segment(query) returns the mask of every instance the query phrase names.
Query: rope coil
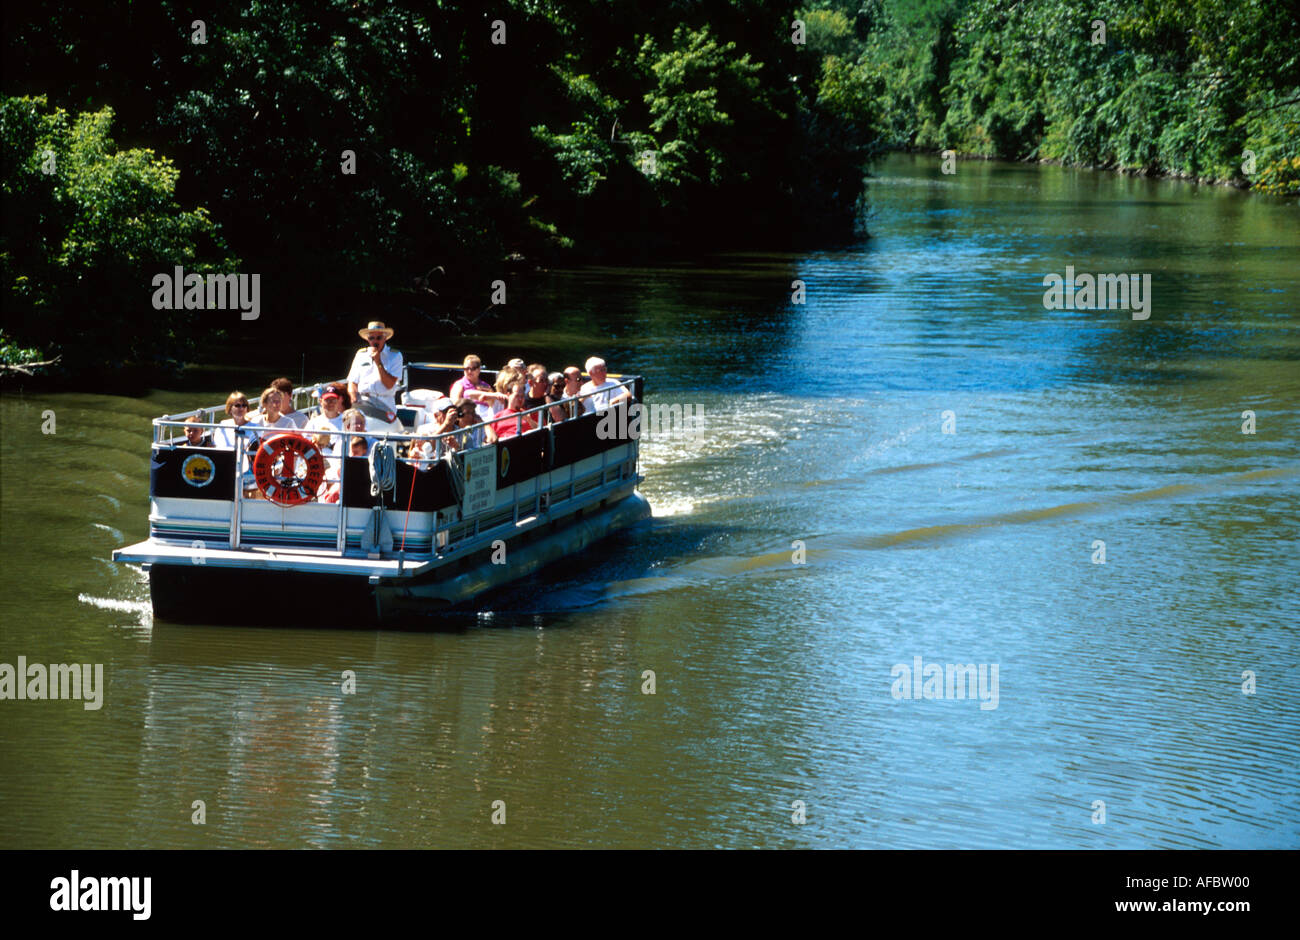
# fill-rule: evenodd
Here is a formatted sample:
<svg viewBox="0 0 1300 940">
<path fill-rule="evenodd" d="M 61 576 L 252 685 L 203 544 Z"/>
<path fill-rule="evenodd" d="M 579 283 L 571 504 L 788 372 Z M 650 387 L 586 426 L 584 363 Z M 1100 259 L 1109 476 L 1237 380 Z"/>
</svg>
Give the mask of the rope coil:
<svg viewBox="0 0 1300 940">
<path fill-rule="evenodd" d="M 369 466 L 371 481 L 370 493 L 372 497 L 379 497 L 382 492 L 391 492 L 395 490 L 396 480 L 396 454 L 394 446 L 384 441 L 373 448 L 369 456 Z"/>
</svg>

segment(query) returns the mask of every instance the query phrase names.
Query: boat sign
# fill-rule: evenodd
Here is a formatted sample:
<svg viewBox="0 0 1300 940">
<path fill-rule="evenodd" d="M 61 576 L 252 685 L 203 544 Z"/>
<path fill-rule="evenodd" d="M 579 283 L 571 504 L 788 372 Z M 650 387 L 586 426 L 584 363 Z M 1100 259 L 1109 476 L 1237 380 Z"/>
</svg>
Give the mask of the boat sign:
<svg viewBox="0 0 1300 940">
<path fill-rule="evenodd" d="M 495 453 L 496 447 L 485 447 L 469 452 L 465 456 L 463 519 L 491 508 L 494 504 L 496 492 Z"/>
</svg>

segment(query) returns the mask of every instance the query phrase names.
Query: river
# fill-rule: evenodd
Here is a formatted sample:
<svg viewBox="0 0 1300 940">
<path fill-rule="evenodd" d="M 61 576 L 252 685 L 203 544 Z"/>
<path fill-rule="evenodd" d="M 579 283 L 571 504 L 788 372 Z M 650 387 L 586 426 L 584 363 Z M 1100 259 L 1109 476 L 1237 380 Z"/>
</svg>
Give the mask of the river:
<svg viewBox="0 0 1300 940">
<path fill-rule="evenodd" d="M 641 454 L 653 521 L 426 632 L 335 631 L 328 600 L 285 601 L 286 630 L 153 623 L 141 572 L 108 561 L 111 549 L 147 536 L 148 419 L 258 389 L 275 374 L 319 376 L 346 365 L 355 339 L 339 337 L 336 366 L 268 341 L 275 313 L 249 356 L 195 371 L 182 392 L 30 395 L 9 384 L 0 400 L 0 538 L 8 581 L 0 601 L 0 661 L 103 663 L 103 707 L 72 701 L 0 701 L 0 847 L 917 847 L 1086 848 L 1300 847 L 1300 445 L 1300 227 L 1295 206 L 1230 190 L 1045 166 L 968 162 L 944 176 L 935 157 L 892 155 L 874 167 L 868 240 L 842 248 L 801 253 L 724 253 L 692 263 L 555 270 L 533 290 L 534 326 L 443 343 L 425 323 L 398 323 L 394 344 L 410 359 L 455 360 L 474 350 L 494 365 L 515 354 L 555 369 L 595 353 L 646 378 L 647 401 L 702 409 L 706 430 L 658 429 Z M 1118 309 L 1046 309 L 1043 277 L 1081 272 L 1150 274 L 1149 320 Z M 925 666 L 983 668 L 984 685 L 946 685 L 922 686 Z M 343 671 L 356 674 L 356 694 L 341 694 Z"/>
</svg>

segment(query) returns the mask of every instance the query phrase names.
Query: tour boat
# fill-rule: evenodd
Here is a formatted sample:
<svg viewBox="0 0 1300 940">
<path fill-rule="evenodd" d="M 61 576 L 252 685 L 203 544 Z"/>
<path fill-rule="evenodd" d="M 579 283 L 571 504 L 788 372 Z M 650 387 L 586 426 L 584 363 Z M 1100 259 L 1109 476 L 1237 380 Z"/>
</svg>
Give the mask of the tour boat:
<svg viewBox="0 0 1300 940">
<path fill-rule="evenodd" d="M 113 561 L 137 565 L 147 572 L 154 615 L 161 620 L 191 623 L 371 626 L 401 622 L 449 609 L 470 610 L 483 593 L 531 574 L 649 516 L 651 507 L 638 492 L 638 439 L 609 411 L 552 422 L 548 405 L 527 410 L 539 428 L 432 460 L 403 456 L 410 441 L 442 439 L 417 431 L 429 399 L 414 390 L 445 389 L 464 374 L 460 365 L 407 364 L 402 378 L 403 404 L 362 433 L 342 432 L 344 455 L 353 436 L 369 438 L 370 456 L 332 456 L 315 446 L 311 431 L 260 428 L 250 447 L 237 437 L 234 449 L 187 445 L 184 427 L 216 427 L 226 415 L 221 405 L 152 420 L 149 538 L 113 552 Z M 644 381 L 638 376 L 609 376 L 640 402 Z M 339 478 L 334 495 L 319 486 L 332 461 Z M 295 389 L 293 402 L 309 402 L 318 384 Z"/>
</svg>

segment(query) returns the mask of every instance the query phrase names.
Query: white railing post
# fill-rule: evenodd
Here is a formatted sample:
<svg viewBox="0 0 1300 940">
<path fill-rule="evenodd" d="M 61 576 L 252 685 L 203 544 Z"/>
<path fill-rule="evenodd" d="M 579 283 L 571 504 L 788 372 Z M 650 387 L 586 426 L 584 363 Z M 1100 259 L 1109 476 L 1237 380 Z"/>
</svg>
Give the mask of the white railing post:
<svg viewBox="0 0 1300 940">
<path fill-rule="evenodd" d="M 342 555 L 346 549 L 346 506 L 344 497 L 346 469 L 350 452 L 350 438 L 343 437 L 340 442 L 339 497 L 338 527 L 336 541 L 336 549 Z"/>
<path fill-rule="evenodd" d="M 243 490 L 242 467 L 243 439 L 236 427 L 234 437 L 234 470 L 235 492 L 231 519 L 229 544 L 232 549 L 240 548 L 240 529 L 242 521 L 242 506 Z"/>
</svg>

